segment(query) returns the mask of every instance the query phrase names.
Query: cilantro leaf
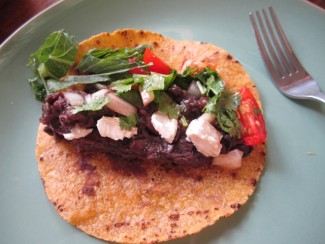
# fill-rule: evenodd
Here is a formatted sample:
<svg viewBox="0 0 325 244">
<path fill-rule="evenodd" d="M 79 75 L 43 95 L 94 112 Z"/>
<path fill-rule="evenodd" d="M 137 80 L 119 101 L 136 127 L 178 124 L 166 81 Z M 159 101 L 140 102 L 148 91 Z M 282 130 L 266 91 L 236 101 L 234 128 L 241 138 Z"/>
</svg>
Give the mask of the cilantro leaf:
<svg viewBox="0 0 325 244">
<path fill-rule="evenodd" d="M 134 127 L 135 127 L 138 121 L 138 119 L 137 114 L 132 114 L 134 115 L 126 116 L 119 117 L 120 125 L 121 129 L 126 130 L 130 130 Z"/>
<path fill-rule="evenodd" d="M 238 93 L 232 93 L 224 84 L 217 72 L 209 68 L 205 68 L 198 73 L 193 76 L 201 86 L 200 90 L 204 95 L 208 97 L 208 101 L 203 110 L 205 112 L 211 112 L 215 114 L 219 125 L 222 130 L 228 133 L 232 136 L 235 137 L 240 135 L 240 123 L 236 115 L 236 111 L 240 103 L 240 97 Z"/>
<path fill-rule="evenodd" d="M 237 91 L 237 93 L 233 93 L 227 88 L 226 88 L 220 98 L 217 105 L 218 106 L 218 110 L 222 110 L 222 108 L 223 108 L 227 110 L 231 110 L 236 111 L 241 101 L 241 97 Z"/>
<path fill-rule="evenodd" d="M 240 135 L 240 123 L 236 115 L 236 111 L 240 103 L 240 95 L 237 93 L 231 93 L 229 89 L 225 89 L 224 92 L 219 95 L 216 95 L 209 99 L 203 111 L 210 112 L 216 114 L 217 120 L 219 125 L 222 130 L 226 132 L 235 137 Z"/>
<path fill-rule="evenodd" d="M 169 87 L 173 82 L 175 78 L 177 73 L 174 69 L 170 74 L 166 75 L 161 74 L 153 72 L 152 71 L 150 75 L 138 75 L 136 74 L 132 76 L 135 78 L 135 83 L 139 83 L 143 85 L 143 90 L 151 91 L 164 90 L 168 89 Z"/>
<path fill-rule="evenodd" d="M 110 86 L 112 88 L 119 94 L 119 93 L 123 93 L 131 90 L 133 85 L 135 84 L 135 82 L 134 78 L 130 77 L 132 78 L 122 79 L 124 80 L 118 80 L 111 83 Z"/>
<path fill-rule="evenodd" d="M 152 72 L 150 75 L 145 75 L 135 74 L 130 78 L 115 81 L 110 84 L 110 87 L 117 91 L 117 93 L 123 93 L 131 90 L 134 85 L 140 84 L 143 88 L 143 90 L 151 91 L 158 90 L 166 90 L 172 83 L 176 76 L 176 71 L 174 70 L 168 75 L 164 75 Z"/>
<path fill-rule="evenodd" d="M 157 92 L 155 92 L 155 97 L 154 102 L 157 103 L 158 103 L 158 110 L 163 113 L 167 115 L 171 118 L 173 118 L 178 119 L 178 118 L 180 114 L 180 108 L 165 92 L 161 91 Z"/>
<path fill-rule="evenodd" d="M 237 137 L 235 136 L 239 136 L 240 132 L 240 123 L 237 118 L 236 113 L 235 111 L 229 110 L 225 110 L 224 113 L 217 113 L 216 117 L 219 125 L 223 131 L 224 131 L 230 134 L 230 136 Z"/>
<path fill-rule="evenodd" d="M 109 101 L 110 100 L 109 97 L 105 96 L 95 96 L 88 102 L 80 106 L 74 106 L 71 112 L 74 114 L 84 111 L 97 111 L 102 109 Z"/>
</svg>

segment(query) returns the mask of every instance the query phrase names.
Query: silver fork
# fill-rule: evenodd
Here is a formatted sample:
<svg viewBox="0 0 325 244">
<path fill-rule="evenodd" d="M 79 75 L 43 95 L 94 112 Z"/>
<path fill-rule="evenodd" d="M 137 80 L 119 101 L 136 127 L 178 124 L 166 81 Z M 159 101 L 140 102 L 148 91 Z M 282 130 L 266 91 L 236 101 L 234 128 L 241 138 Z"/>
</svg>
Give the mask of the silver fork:
<svg viewBox="0 0 325 244">
<path fill-rule="evenodd" d="M 272 19 L 272 24 L 265 10 L 262 10 L 264 19 L 263 21 L 260 13 L 257 10 L 254 17 L 254 13 L 250 13 L 250 19 L 254 29 L 255 35 L 262 57 L 269 72 L 277 88 L 285 95 L 291 98 L 298 99 L 312 99 L 325 103 L 325 94 L 321 91 L 319 86 L 315 80 L 311 77 L 301 64 L 294 53 L 283 31 L 272 7 L 269 7 L 269 14 Z M 259 25 L 258 29 L 256 21 Z M 261 31 L 262 35 L 260 34 L 259 28 Z M 265 26 L 266 23 L 267 29 Z"/>
</svg>

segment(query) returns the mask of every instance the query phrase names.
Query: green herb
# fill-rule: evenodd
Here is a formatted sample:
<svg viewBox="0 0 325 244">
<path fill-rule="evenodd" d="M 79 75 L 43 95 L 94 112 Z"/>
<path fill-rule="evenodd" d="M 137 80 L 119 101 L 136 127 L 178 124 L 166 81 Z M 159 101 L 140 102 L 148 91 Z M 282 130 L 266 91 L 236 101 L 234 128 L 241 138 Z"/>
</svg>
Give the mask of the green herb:
<svg viewBox="0 0 325 244">
<path fill-rule="evenodd" d="M 97 111 L 102 109 L 109 101 L 110 100 L 109 97 L 105 96 L 95 96 L 87 103 L 82 104 L 84 105 L 78 106 L 74 106 L 71 112 L 74 114 L 84 111 Z"/>
<path fill-rule="evenodd" d="M 158 103 L 158 110 L 163 113 L 167 115 L 171 118 L 178 119 L 180 113 L 180 109 L 178 105 L 164 92 L 162 91 L 156 91 L 155 93 L 155 97 L 154 102 L 157 103 Z"/>
<path fill-rule="evenodd" d="M 130 130 L 134 127 L 135 127 L 138 121 L 137 114 L 133 114 L 135 115 L 125 116 L 119 117 L 120 125 L 121 129 L 126 130 Z"/>
<path fill-rule="evenodd" d="M 47 80 L 46 82 L 48 89 L 48 93 L 55 93 L 62 90 L 66 89 L 74 85 L 83 84 L 94 84 L 100 82 L 106 82 L 110 80 L 110 78 L 109 77 L 99 76 L 94 77 L 82 76 L 68 76 L 64 81 L 51 79 Z"/>
<path fill-rule="evenodd" d="M 204 87 L 200 81 L 196 81 L 197 86 L 201 94 L 202 95 L 203 95 L 207 92 L 207 88 L 205 86 Z"/>
<path fill-rule="evenodd" d="M 223 111 L 225 112 L 218 112 L 217 115 L 217 120 L 222 130 L 230 134 L 230 136 L 237 137 L 235 136 L 239 136 L 240 132 L 240 124 L 237 118 L 236 113 L 235 111 L 227 110 Z"/>
<path fill-rule="evenodd" d="M 226 132 L 235 137 L 240 135 L 240 123 L 237 118 L 236 111 L 240 103 L 240 95 L 237 93 L 232 93 L 227 89 L 223 88 L 222 91 L 210 98 L 204 109 L 205 112 L 211 112 L 215 114 L 218 122 L 222 130 Z"/>
<path fill-rule="evenodd" d="M 138 84 L 142 86 L 143 90 L 150 91 L 167 90 L 173 82 L 177 74 L 175 70 L 173 70 L 170 74 L 166 75 L 159 74 L 157 73 L 152 73 L 149 75 L 145 75 L 135 74 L 130 78 L 115 81 L 110 84 L 110 87 L 114 89 L 118 93 L 123 93 L 131 90 L 133 86 Z"/>
<path fill-rule="evenodd" d="M 46 82 L 47 78 L 59 79 L 64 76 L 73 64 L 77 50 L 77 44 L 73 36 L 68 35 L 67 33 L 61 30 L 50 34 L 45 41 L 37 51 L 30 56 L 28 65 L 32 68 L 35 77 L 28 80 L 33 89 L 35 93 L 35 97 L 39 100 L 43 100 L 49 92 Z"/>
<path fill-rule="evenodd" d="M 138 90 L 131 90 L 126 92 L 120 93 L 117 94 L 117 95 L 127 102 L 137 107 L 140 107 L 142 104 L 142 99 Z"/>
<path fill-rule="evenodd" d="M 183 127 L 187 127 L 189 124 L 187 120 L 183 115 L 180 120 L 183 126 Z"/>
<path fill-rule="evenodd" d="M 134 78 L 135 77 L 131 77 L 131 78 L 124 79 L 115 81 L 110 84 L 110 88 L 114 89 L 118 94 L 123 93 L 130 91 L 131 91 L 133 85 L 135 85 L 137 83 Z"/>
<path fill-rule="evenodd" d="M 96 49 L 90 50 L 82 59 L 76 68 L 83 72 L 88 72 L 97 74 L 102 73 L 109 72 L 117 70 L 126 69 L 137 68 L 143 65 L 142 57 L 145 49 L 151 46 L 146 45 L 142 45 L 135 48 L 111 49 L 99 49 L 101 50 Z M 130 59 L 134 59 L 134 62 L 130 62 Z"/>
<path fill-rule="evenodd" d="M 141 83 L 143 84 L 143 89 L 147 91 L 162 90 L 167 90 L 174 80 L 176 76 L 176 71 L 174 70 L 168 75 L 164 75 L 156 73 L 151 73 L 151 75 L 134 75 L 135 79 L 143 79 Z"/>
<path fill-rule="evenodd" d="M 240 103 L 240 97 L 238 93 L 233 93 L 225 87 L 224 83 L 221 79 L 217 72 L 209 68 L 206 68 L 197 73 L 190 74 L 197 84 L 202 95 L 208 96 L 208 101 L 203 111 L 206 112 L 211 112 L 215 114 L 219 125 L 222 130 L 226 132 L 235 137 L 240 135 L 240 123 L 237 118 L 236 111 Z"/>
<path fill-rule="evenodd" d="M 54 93 L 59 91 L 70 87 L 74 85 L 83 84 L 94 84 L 102 82 L 108 82 L 112 80 L 116 79 L 119 77 L 123 77 L 123 78 L 128 75 L 125 74 L 131 69 L 130 68 L 126 69 L 122 69 L 100 74 L 86 75 L 79 75 L 67 76 L 64 78 L 60 80 L 48 79 L 50 80 L 45 81 L 47 85 L 48 89 L 48 93 Z M 140 67 L 147 67 L 147 65 L 143 65 Z"/>
<path fill-rule="evenodd" d="M 32 88 L 34 92 L 35 98 L 40 101 L 44 100 L 44 99 L 47 94 L 47 92 L 45 88 L 43 83 L 40 78 L 36 77 L 29 79 L 28 81 Z"/>
<path fill-rule="evenodd" d="M 177 74 L 175 81 L 174 81 L 176 85 L 180 87 L 181 89 L 186 90 L 188 89 L 190 85 L 193 80 L 193 74 L 196 72 L 197 68 L 193 68 L 187 67 L 182 74 Z"/>
</svg>

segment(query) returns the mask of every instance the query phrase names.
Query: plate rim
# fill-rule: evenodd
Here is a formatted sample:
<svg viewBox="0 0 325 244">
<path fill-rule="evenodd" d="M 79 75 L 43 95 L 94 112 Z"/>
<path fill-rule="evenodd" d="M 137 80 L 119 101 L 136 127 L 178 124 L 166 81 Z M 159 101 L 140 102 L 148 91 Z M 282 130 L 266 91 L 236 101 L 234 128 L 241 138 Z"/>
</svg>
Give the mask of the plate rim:
<svg viewBox="0 0 325 244">
<path fill-rule="evenodd" d="M 62 3 L 67 1 L 63 0 L 58 0 L 58 1 L 51 4 L 44 9 L 37 13 L 27 20 L 11 33 L 0 45 L 0 55 L 1 53 L 1 52 L 17 35 L 26 28 L 28 28 L 25 26 L 27 26 L 36 19 L 47 12 L 54 7 L 55 7 L 62 4 Z"/>
</svg>

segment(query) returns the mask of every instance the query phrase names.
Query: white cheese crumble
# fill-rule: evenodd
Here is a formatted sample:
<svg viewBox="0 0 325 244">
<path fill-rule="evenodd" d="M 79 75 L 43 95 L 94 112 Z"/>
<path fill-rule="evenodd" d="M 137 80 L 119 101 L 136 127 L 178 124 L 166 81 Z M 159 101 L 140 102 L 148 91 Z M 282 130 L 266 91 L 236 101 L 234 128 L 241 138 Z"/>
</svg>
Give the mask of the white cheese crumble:
<svg viewBox="0 0 325 244">
<path fill-rule="evenodd" d="M 237 149 L 235 149 L 225 154 L 221 154 L 213 159 L 212 161 L 212 165 L 216 165 L 224 168 L 231 169 L 236 169 L 241 167 L 243 152 Z"/>
<path fill-rule="evenodd" d="M 137 111 L 136 107 L 135 107 L 121 98 L 117 96 L 113 93 L 111 92 L 107 89 L 102 89 L 94 93 L 86 95 L 85 99 L 87 103 L 91 103 L 92 100 L 97 98 L 108 97 L 109 101 L 106 106 L 113 111 L 122 115 L 128 116 L 131 115 L 135 114 Z"/>
<path fill-rule="evenodd" d="M 89 129 L 77 127 L 73 127 L 75 128 L 72 128 L 70 133 L 63 134 L 64 138 L 67 140 L 71 140 L 81 138 L 86 136 L 92 132 L 93 130 L 94 129 Z"/>
<path fill-rule="evenodd" d="M 69 104 L 73 106 L 79 106 L 84 105 L 82 104 L 86 101 L 85 100 L 82 95 L 75 92 L 63 92 L 64 96 Z"/>
<path fill-rule="evenodd" d="M 217 157 L 220 153 L 222 146 L 220 142 L 220 141 L 222 137 L 219 131 L 210 124 L 207 120 L 203 119 L 195 119 L 190 122 L 190 123 L 186 131 L 186 134 L 193 144 L 194 144 L 198 151 L 207 157 Z"/>
<path fill-rule="evenodd" d="M 102 137 L 108 137 L 114 140 L 121 140 L 125 138 L 130 138 L 135 135 L 137 134 L 137 128 L 135 127 L 131 128 L 131 130 L 125 130 L 120 127 L 120 119 L 117 117 L 109 117 L 103 116 L 102 118 L 97 121 L 97 128 L 99 132 Z"/>
<path fill-rule="evenodd" d="M 142 100 L 144 106 L 145 106 L 149 105 L 153 100 L 154 102 L 155 96 L 153 91 L 151 91 L 143 90 L 141 86 L 139 86 L 139 90 Z"/>
<path fill-rule="evenodd" d="M 151 117 L 151 122 L 156 131 L 160 134 L 161 137 L 165 139 L 168 143 L 172 143 L 176 135 L 178 127 L 178 122 L 176 119 L 172 119 L 168 117 L 169 116 L 161 112 L 157 111 L 158 112 L 153 113 Z"/>
</svg>

